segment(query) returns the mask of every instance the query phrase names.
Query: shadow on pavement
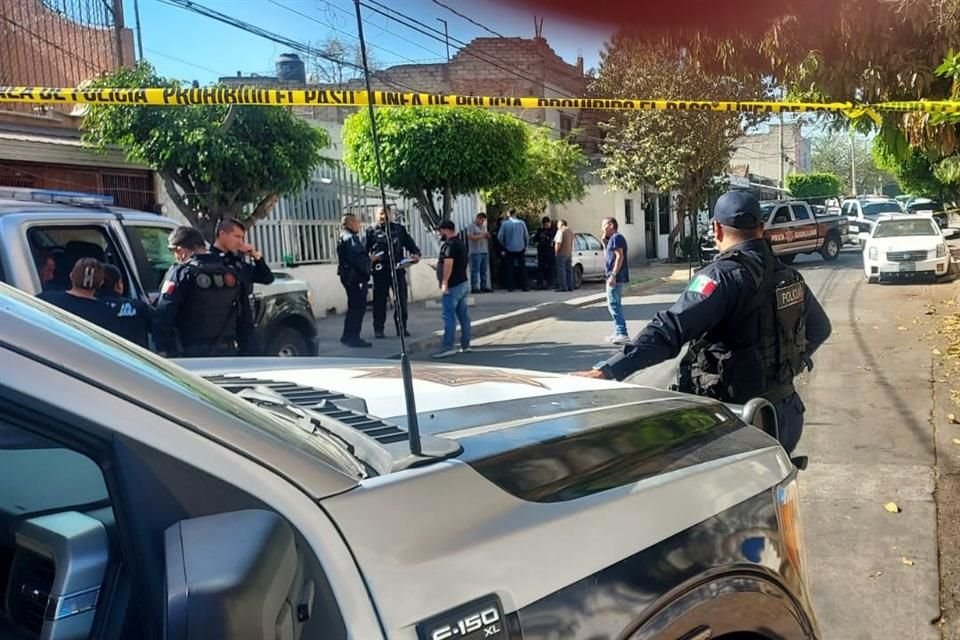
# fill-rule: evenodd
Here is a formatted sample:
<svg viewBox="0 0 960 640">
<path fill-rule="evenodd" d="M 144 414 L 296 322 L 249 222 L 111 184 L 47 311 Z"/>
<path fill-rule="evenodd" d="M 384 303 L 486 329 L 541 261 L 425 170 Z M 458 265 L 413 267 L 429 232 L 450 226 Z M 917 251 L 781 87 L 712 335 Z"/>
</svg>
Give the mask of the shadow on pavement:
<svg viewBox="0 0 960 640">
<path fill-rule="evenodd" d="M 589 369 L 597 362 L 619 352 L 619 348 L 613 345 L 572 345 L 567 343 L 542 341 L 520 344 L 501 344 L 477 347 L 472 353 L 460 354 L 442 360 L 439 362 L 481 366 L 503 367 L 560 373 Z M 429 354 L 417 354 L 411 358 L 418 361 L 431 361 Z"/>
</svg>

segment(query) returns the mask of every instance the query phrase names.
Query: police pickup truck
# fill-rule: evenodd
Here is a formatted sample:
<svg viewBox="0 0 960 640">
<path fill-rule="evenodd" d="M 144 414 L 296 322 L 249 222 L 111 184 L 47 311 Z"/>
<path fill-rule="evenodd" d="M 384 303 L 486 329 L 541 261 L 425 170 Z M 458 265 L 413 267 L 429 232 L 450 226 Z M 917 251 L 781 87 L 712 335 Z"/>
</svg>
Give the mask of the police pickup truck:
<svg viewBox="0 0 960 640">
<path fill-rule="evenodd" d="M 818 253 L 827 261 L 835 260 L 839 255 L 848 233 L 848 222 L 845 216 L 837 215 L 817 215 L 807 202 L 800 201 L 768 201 L 761 204 L 764 217 L 765 235 L 771 243 L 775 252 L 784 263 L 792 263 L 796 256 L 801 254 Z"/>
<path fill-rule="evenodd" d="M 0 285 L 0 545 L 0 637 L 24 639 L 283 640 L 533 640 L 627 638 L 634 640 L 811 640 L 819 637 L 806 582 L 796 466 L 772 437 L 750 423 L 768 425 L 769 404 L 758 410 L 622 383 L 519 370 L 413 364 L 411 382 L 417 410 L 407 413 L 398 362 L 307 358 L 168 361 L 13 288 Z"/>
<path fill-rule="evenodd" d="M 0 187 L 0 280 L 33 294 L 39 293 L 46 288 L 67 289 L 69 271 L 78 258 L 91 257 L 118 267 L 124 276 L 126 295 L 149 301 L 156 299 L 164 276 L 174 259 L 167 245 L 167 236 L 177 225 L 176 221 L 153 214 L 113 207 L 111 197 L 67 192 Z M 256 285 L 254 293 L 255 319 L 259 341 L 266 354 L 288 356 L 317 355 L 317 334 L 308 285 L 283 273 L 276 273 L 275 282 L 270 285 Z"/>
</svg>

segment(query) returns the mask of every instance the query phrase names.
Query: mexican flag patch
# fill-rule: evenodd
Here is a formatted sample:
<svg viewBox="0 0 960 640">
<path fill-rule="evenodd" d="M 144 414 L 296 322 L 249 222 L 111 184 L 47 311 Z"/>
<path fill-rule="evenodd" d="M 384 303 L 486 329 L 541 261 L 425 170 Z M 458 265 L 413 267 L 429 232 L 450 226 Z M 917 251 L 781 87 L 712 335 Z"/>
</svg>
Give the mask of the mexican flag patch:
<svg viewBox="0 0 960 640">
<path fill-rule="evenodd" d="M 688 287 L 688 291 L 700 294 L 705 297 L 709 296 L 716 290 L 718 283 L 707 276 L 700 274 L 693 279 Z"/>
</svg>

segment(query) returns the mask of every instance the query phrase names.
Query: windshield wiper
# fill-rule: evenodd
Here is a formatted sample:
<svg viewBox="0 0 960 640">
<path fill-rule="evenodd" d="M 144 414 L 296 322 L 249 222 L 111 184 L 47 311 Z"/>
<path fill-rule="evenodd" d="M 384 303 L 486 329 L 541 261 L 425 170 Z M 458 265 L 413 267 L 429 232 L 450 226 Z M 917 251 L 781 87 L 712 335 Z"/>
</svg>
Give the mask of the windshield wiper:
<svg viewBox="0 0 960 640">
<path fill-rule="evenodd" d="M 297 407 L 287 402 L 282 396 L 264 387 L 253 389 L 246 389 L 238 393 L 238 396 L 277 417 L 290 423 L 312 437 L 321 437 L 323 441 L 331 446 L 321 448 L 324 453 L 352 471 L 358 478 L 364 478 L 368 476 L 367 469 L 357 457 L 353 447 L 343 440 L 330 433 L 318 428 L 310 417 Z"/>
<path fill-rule="evenodd" d="M 325 415 L 307 410 L 293 404 L 277 392 L 264 386 L 243 389 L 236 395 L 288 421 L 311 436 L 322 437 L 324 441 L 333 445 L 339 459 L 345 461 L 356 470 L 360 477 L 368 477 L 370 468 L 379 475 L 389 473 L 393 466 L 392 457 L 377 442 L 366 435 Z"/>
</svg>

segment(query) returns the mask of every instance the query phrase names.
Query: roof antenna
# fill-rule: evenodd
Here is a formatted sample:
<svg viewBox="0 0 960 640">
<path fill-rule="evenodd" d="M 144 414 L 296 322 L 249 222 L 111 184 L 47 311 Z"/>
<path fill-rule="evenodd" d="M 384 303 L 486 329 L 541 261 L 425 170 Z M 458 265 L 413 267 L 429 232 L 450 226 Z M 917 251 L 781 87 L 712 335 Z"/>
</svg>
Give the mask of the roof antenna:
<svg viewBox="0 0 960 640">
<path fill-rule="evenodd" d="M 405 336 L 406 330 L 400 312 L 399 305 L 395 305 L 394 313 L 400 329 L 400 363 L 405 401 L 410 454 L 416 457 L 446 457 L 459 450 L 459 445 L 455 441 L 436 438 L 429 441 L 450 446 L 441 451 L 431 451 L 424 453 L 421 440 L 413 386 L 411 364 L 407 353 Z M 374 95 L 372 91 L 366 46 L 363 30 L 363 23 L 360 5 L 360 0 L 354 0 L 358 29 L 362 65 L 366 87 L 372 138 L 378 174 L 378 180 L 382 204 L 385 211 L 390 212 L 385 191 L 385 184 L 374 105 Z M 394 244 L 391 227 L 389 223 L 385 227 L 388 242 L 387 246 L 388 258 L 392 267 L 397 264 L 394 252 Z M 398 276 L 396 268 L 391 268 L 393 290 L 398 292 Z"/>
</svg>

